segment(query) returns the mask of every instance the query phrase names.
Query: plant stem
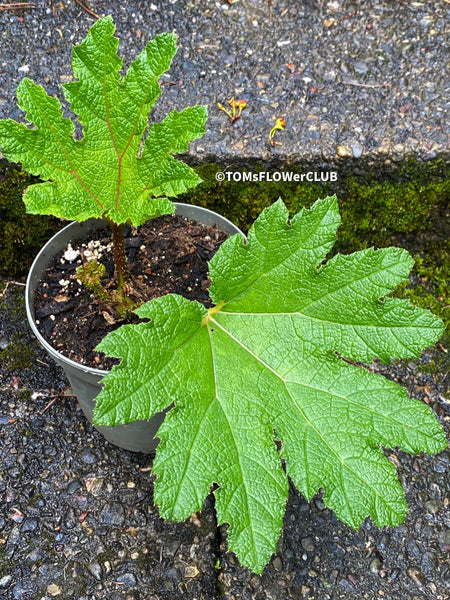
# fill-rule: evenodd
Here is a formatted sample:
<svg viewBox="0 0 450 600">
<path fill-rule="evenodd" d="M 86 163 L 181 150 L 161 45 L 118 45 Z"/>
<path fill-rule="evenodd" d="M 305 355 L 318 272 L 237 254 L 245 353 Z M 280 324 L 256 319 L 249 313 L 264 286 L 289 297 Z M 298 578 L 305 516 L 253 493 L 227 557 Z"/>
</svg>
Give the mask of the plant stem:
<svg viewBox="0 0 450 600">
<path fill-rule="evenodd" d="M 118 285 L 117 290 L 119 297 L 123 297 L 123 286 L 130 281 L 130 275 L 125 252 L 124 235 L 124 224 L 119 225 L 115 223 L 111 222 L 113 238 L 113 250 L 116 274 Z"/>
</svg>

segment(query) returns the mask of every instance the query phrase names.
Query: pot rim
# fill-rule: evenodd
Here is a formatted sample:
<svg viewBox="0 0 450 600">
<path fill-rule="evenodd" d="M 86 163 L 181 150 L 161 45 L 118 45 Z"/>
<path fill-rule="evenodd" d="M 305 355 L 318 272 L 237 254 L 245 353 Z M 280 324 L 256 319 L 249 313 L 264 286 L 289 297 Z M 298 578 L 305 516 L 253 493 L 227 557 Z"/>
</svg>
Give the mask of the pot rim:
<svg viewBox="0 0 450 600">
<path fill-rule="evenodd" d="M 72 367 L 82 371 L 102 378 L 109 374 L 109 370 L 96 369 L 76 362 L 60 353 L 52 346 L 47 341 L 38 330 L 34 311 L 34 297 L 33 288 L 35 288 L 34 283 L 31 276 L 40 258 L 42 252 L 47 246 L 56 241 L 59 236 L 75 225 L 81 225 L 89 220 L 79 222 L 74 220 L 68 224 L 50 238 L 39 251 L 32 264 L 29 270 L 26 282 L 25 295 L 25 302 L 27 318 L 31 328 L 38 341 L 53 358 Z M 231 235 L 240 233 L 245 241 L 246 237 L 240 229 L 228 219 L 220 214 L 203 207 L 184 203 L 174 202 L 176 208 L 188 207 L 201 212 L 213 218 L 219 216 L 221 221 L 229 225 L 231 229 L 237 229 L 236 233 Z M 96 219 L 100 224 L 103 219 Z"/>
</svg>

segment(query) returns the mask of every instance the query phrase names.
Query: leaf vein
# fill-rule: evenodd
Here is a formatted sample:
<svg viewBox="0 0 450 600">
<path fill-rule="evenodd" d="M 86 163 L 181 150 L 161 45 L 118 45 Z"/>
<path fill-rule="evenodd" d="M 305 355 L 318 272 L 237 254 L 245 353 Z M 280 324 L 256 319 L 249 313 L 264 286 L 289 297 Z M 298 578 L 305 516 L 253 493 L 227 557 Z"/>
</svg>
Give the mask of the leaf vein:
<svg viewBox="0 0 450 600">
<path fill-rule="evenodd" d="M 214 319 L 210 316 L 210 320 L 212 321 L 248 353 L 269 370 L 284 384 L 286 391 L 290 398 L 293 404 L 301 415 L 310 428 L 314 431 L 324 444 L 336 458 L 340 464 L 353 474 L 357 480 L 361 481 L 366 486 L 384 503 L 387 504 L 387 503 L 377 490 L 364 481 L 358 472 L 351 468 L 339 455 L 330 444 L 329 445 L 318 428 L 309 420 L 304 411 L 295 399 L 287 386 L 287 381 L 269 365 L 259 357 L 252 352 L 244 343 L 239 340 Z M 375 451 L 375 447 L 371 446 L 367 443 L 367 447 Z M 295 382 L 299 385 L 303 385 L 303 383 Z"/>
</svg>

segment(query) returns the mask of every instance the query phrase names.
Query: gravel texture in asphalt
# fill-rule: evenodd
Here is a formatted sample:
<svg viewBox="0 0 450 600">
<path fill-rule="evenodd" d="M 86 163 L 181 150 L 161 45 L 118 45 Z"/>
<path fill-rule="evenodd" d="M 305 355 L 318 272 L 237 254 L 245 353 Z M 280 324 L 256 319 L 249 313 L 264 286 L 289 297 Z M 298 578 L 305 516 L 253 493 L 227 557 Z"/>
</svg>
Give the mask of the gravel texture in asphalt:
<svg viewBox="0 0 450 600">
<path fill-rule="evenodd" d="M 67 387 L 67 381 L 60 370 L 37 345 L 25 321 L 23 287 L 12 283 L 0 299 L 0 382 L 0 599 L 5 600 L 35 600 L 56 597 L 78 600 L 174 600 L 188 597 L 207 600 L 215 598 L 217 590 L 216 553 L 216 521 L 211 502 L 207 503 L 203 512 L 184 523 L 165 523 L 153 505 L 151 462 L 150 456 L 124 451 L 106 442 L 87 422 L 73 397 L 57 396 Z"/>
<path fill-rule="evenodd" d="M 54 597 L 77 600 L 284 600 L 306 598 L 317 600 L 355 599 L 416 600 L 445 600 L 450 589 L 449 449 L 435 456 L 410 456 L 402 452 L 388 451 L 406 492 L 409 512 L 404 524 L 395 528 L 377 529 L 368 519 L 357 533 L 338 521 L 317 496 L 309 503 L 292 488 L 277 551 L 260 577 L 252 574 L 226 549 L 226 525 L 217 530 L 213 498 L 208 496 L 202 511 L 183 523 L 164 523 L 153 503 L 153 481 L 150 473 L 151 457 L 122 450 L 109 444 L 87 423 L 74 398 L 63 395 L 68 381 L 35 341 L 25 318 L 23 285 L 12 283 L 0 293 L 0 599 L 9 600 L 49 600 Z M 448 432 L 450 417 L 449 405 L 444 396 L 444 371 L 426 375 L 426 366 L 434 357 L 442 361 L 443 351 L 438 347 L 427 351 L 418 361 L 374 368 L 405 386 L 411 395 L 431 405 Z"/>
<path fill-rule="evenodd" d="M 158 121 L 171 109 L 199 103 L 209 104 L 210 117 L 205 138 L 191 145 L 190 154 L 198 161 L 210 159 L 224 163 L 233 160 L 328 161 L 344 163 L 346 158 L 371 158 L 380 162 L 401 160 L 409 154 L 427 160 L 448 153 L 445 83 L 445 66 L 448 56 L 445 33 L 450 7 L 446 0 L 367 0 L 363 2 L 352 0 L 238 0 L 232 3 L 227 0 L 165 0 L 112 2 L 85 0 L 85 6 L 99 16 L 113 14 L 120 40 L 120 53 L 126 67 L 154 34 L 174 30 L 179 36 L 179 50 L 169 74 L 163 77 L 163 95 L 153 116 Z M 72 80 L 71 46 L 81 41 L 96 18 L 74 0 L 50 1 L 36 0 L 32 9 L 0 11 L 0 117 L 19 118 L 20 112 L 16 106 L 15 90 L 22 77 L 28 76 L 44 86 L 50 94 L 60 94 L 59 84 Z M 240 119 L 231 125 L 227 116 L 217 108 L 216 101 L 225 105 L 232 96 L 248 100 L 248 104 Z M 277 132 L 273 148 L 268 142 L 269 132 L 280 115 L 286 119 L 286 130 Z"/>
</svg>

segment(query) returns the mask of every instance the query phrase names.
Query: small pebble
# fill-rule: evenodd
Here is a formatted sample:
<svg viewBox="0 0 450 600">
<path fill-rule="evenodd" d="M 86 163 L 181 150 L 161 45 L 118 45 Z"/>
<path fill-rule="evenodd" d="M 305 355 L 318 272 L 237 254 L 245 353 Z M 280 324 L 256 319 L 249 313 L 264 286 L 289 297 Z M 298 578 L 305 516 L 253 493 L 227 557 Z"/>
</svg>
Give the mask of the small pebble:
<svg viewBox="0 0 450 600">
<path fill-rule="evenodd" d="M 342 158 L 347 157 L 353 157 L 353 154 L 350 148 L 346 145 L 339 145 L 337 148 L 337 156 Z"/>
<path fill-rule="evenodd" d="M 304 550 L 308 552 L 314 552 L 315 548 L 315 546 L 314 541 L 312 537 L 306 537 L 301 540 L 301 545 Z"/>
<path fill-rule="evenodd" d="M 15 600 L 28 600 L 30 597 L 30 593 L 33 593 L 33 590 L 29 581 L 19 581 L 12 589 L 12 598 Z"/>
<path fill-rule="evenodd" d="M 100 513 L 99 518 L 100 523 L 114 526 L 118 527 L 122 526 L 125 518 L 123 506 L 117 502 L 112 502 L 105 505 Z"/>
<path fill-rule="evenodd" d="M 95 561 L 92 562 L 88 564 L 88 570 L 93 576 L 96 580 L 100 581 L 102 576 L 102 571 L 101 567 L 99 563 Z"/>
<path fill-rule="evenodd" d="M 445 528 L 439 533 L 438 538 L 438 542 L 440 547 L 443 552 L 449 552 L 450 550 L 450 528 Z"/>
<path fill-rule="evenodd" d="M 116 578 L 116 582 L 127 588 L 135 586 L 137 582 L 136 577 L 131 573 L 126 573 Z"/>
<path fill-rule="evenodd" d="M 33 550 L 28 554 L 26 558 L 30 560 L 31 562 L 35 562 L 42 559 L 44 556 L 42 549 L 38 548 Z"/>
<path fill-rule="evenodd" d="M 272 564 L 275 570 L 280 572 L 282 569 L 282 562 L 279 556 L 276 556 L 272 562 Z"/>
<path fill-rule="evenodd" d="M 352 154 L 354 158 L 360 158 L 361 156 L 363 151 L 363 147 L 359 144 L 355 143 L 356 144 L 352 144 L 351 147 Z"/>
<path fill-rule="evenodd" d="M 94 452 L 89 448 L 83 448 L 81 451 L 80 456 L 83 462 L 87 464 L 92 464 L 96 462 L 97 462 L 97 458 Z"/>
<path fill-rule="evenodd" d="M 67 492 L 68 494 L 72 494 L 78 489 L 82 487 L 82 484 L 77 480 L 74 480 L 70 481 L 67 487 Z"/>
<path fill-rule="evenodd" d="M 364 61 L 360 61 L 356 62 L 354 67 L 356 72 L 363 75 L 367 73 L 369 69 L 369 68 L 366 62 Z"/>
<path fill-rule="evenodd" d="M 194 565 L 190 565 L 185 567 L 185 577 L 189 579 L 190 578 L 191 579 L 196 577 L 199 575 L 199 571 L 197 567 Z"/>
<path fill-rule="evenodd" d="M 439 512 L 441 504 L 439 500 L 433 499 L 428 501 L 424 503 L 424 505 L 428 513 L 433 514 L 435 514 Z"/>
<path fill-rule="evenodd" d="M 414 539 L 408 539 L 406 543 L 406 550 L 409 556 L 417 559 L 421 557 L 422 552 Z"/>
<path fill-rule="evenodd" d="M 10 575 L 4 575 L 0 580 L 0 588 L 5 589 L 10 583 L 12 579 L 12 576 Z"/>
<path fill-rule="evenodd" d="M 436 570 L 437 562 L 435 556 L 430 552 L 426 552 L 422 555 L 421 562 L 421 566 L 424 573 L 433 574 Z"/>
<path fill-rule="evenodd" d="M 47 593 L 52 596 L 57 596 L 61 594 L 62 592 L 61 588 L 58 585 L 54 584 L 50 584 L 47 588 Z"/>
<path fill-rule="evenodd" d="M 66 261 L 71 262 L 72 262 L 77 259 L 77 258 L 80 254 L 81 253 L 77 250 L 73 250 L 69 245 L 68 249 L 66 251 L 63 256 Z"/>
<path fill-rule="evenodd" d="M 28 532 L 32 532 L 36 530 L 38 526 L 39 522 L 37 518 L 27 518 L 23 524 L 21 528 L 21 533 Z"/>
<path fill-rule="evenodd" d="M 320 498 L 317 498 L 313 500 L 316 507 L 319 511 L 322 511 L 326 509 L 326 507 L 324 503 Z M 301 511 L 301 506 L 300 509 Z"/>
<path fill-rule="evenodd" d="M 426 582 L 426 579 L 424 575 L 421 571 L 417 569 L 410 568 L 406 570 L 407 574 L 410 578 L 416 585 L 418 588 L 422 589 Z"/>
<path fill-rule="evenodd" d="M 374 574 L 378 574 L 382 566 L 382 561 L 377 557 L 375 557 L 371 562 L 369 568 L 370 572 Z"/>
</svg>

